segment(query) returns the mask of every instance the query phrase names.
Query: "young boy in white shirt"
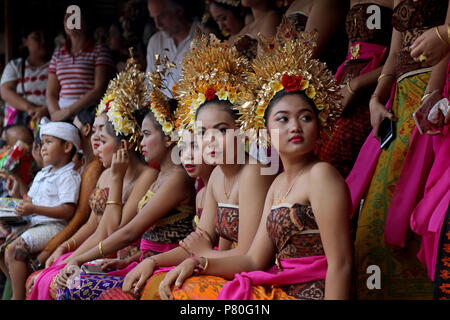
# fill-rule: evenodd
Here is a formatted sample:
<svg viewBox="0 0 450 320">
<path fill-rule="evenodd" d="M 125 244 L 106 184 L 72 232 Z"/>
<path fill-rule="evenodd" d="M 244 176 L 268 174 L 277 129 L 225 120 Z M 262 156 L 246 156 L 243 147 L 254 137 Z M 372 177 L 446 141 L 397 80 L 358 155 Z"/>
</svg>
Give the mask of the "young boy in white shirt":
<svg viewBox="0 0 450 320">
<path fill-rule="evenodd" d="M 75 211 L 78 200 L 81 177 L 73 168 L 72 158 L 80 146 L 80 136 L 77 128 L 70 123 L 60 122 L 46 122 L 48 119 L 41 122 L 40 135 L 42 142 L 41 153 L 44 163 L 44 168 L 36 175 L 28 192 L 23 201 L 16 209 L 15 214 L 29 218 L 30 227 L 7 247 L 1 261 L 0 266 L 11 282 L 13 293 L 13 300 L 25 299 L 25 284 L 28 273 L 27 259 L 30 255 L 41 251 L 51 239 L 63 229 L 67 221 L 71 219 Z"/>
</svg>

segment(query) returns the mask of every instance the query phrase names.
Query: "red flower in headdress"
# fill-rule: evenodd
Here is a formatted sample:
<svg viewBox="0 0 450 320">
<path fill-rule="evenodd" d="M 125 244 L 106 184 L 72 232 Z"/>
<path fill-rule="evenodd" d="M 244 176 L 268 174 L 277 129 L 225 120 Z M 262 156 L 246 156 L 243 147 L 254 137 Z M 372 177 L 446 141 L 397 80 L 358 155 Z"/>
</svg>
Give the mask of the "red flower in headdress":
<svg viewBox="0 0 450 320">
<path fill-rule="evenodd" d="M 108 112 L 109 111 L 109 107 L 110 103 L 115 99 L 112 99 L 108 101 L 105 105 L 106 107 L 105 108 L 105 112 Z"/>
<path fill-rule="evenodd" d="M 214 100 L 216 97 L 216 92 L 213 88 L 209 88 L 205 93 L 205 96 L 207 101 Z"/>
<path fill-rule="evenodd" d="M 299 91 L 301 87 L 301 83 L 303 79 L 303 77 L 301 76 L 291 76 L 287 74 L 284 74 L 281 81 L 285 91 L 290 92 L 292 92 Z"/>
</svg>

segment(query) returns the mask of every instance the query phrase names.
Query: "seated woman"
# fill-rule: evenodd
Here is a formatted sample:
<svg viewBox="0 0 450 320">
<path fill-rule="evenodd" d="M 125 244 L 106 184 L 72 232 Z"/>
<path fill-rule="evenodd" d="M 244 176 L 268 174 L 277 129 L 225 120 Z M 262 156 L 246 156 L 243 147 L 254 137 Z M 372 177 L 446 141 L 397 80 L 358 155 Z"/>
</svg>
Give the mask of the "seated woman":
<svg viewBox="0 0 450 320">
<path fill-rule="evenodd" d="M 183 135 L 180 139 L 179 148 L 180 146 L 180 160 L 188 175 L 192 178 L 197 179 L 197 183 L 201 182 L 202 184 L 196 196 L 196 214 L 192 222 L 194 230 L 198 225 L 204 206 L 206 185 L 208 185 L 209 178 L 214 167 L 202 161 L 202 150 L 199 146 L 199 144 L 193 133 L 187 130 L 183 130 Z M 108 289 L 99 296 L 98 300 L 134 300 L 135 297 L 122 291 L 121 288 L 115 288 L 113 289 Z M 228 243 L 225 239 L 221 239 L 223 244 L 219 243 L 219 247 L 222 245 L 228 245 Z M 105 267 L 109 267 L 109 265 L 102 265 Z"/>
<path fill-rule="evenodd" d="M 231 36 L 237 35 L 242 29 L 245 25 L 245 18 L 246 10 L 242 6 L 240 0 L 231 0 L 227 1 L 219 0 L 206 0 L 206 11 L 203 20 L 209 20 L 209 18 L 212 18 L 218 26 L 223 36 L 227 38 Z"/>
<path fill-rule="evenodd" d="M 106 169 L 102 174 L 89 200 L 92 211 L 88 220 L 74 236 L 60 246 L 49 258 L 46 263 L 47 267 L 36 279 L 30 299 L 43 299 L 56 298 L 57 288 L 56 283 L 57 275 L 69 260 L 82 254 L 91 248 L 96 247 L 101 240 L 105 239 L 108 235 L 127 223 L 136 215 L 138 203 L 156 177 L 157 171 L 149 167 L 140 160 L 138 153 L 134 151 L 135 144 L 127 142 L 131 138 L 131 131 L 114 125 L 125 117 L 132 117 L 130 111 L 116 108 L 118 101 L 129 101 L 122 95 L 123 89 L 119 82 L 112 81 L 97 113 L 97 118 L 94 126 L 95 132 L 93 136 L 100 135 L 99 152 L 99 157 Z M 134 84 L 130 93 L 137 103 L 143 104 L 145 100 L 145 75 L 138 72 L 131 59 L 127 71 L 118 75 L 125 85 L 130 82 Z M 128 258 L 129 257 L 118 254 L 120 258 Z M 107 103 L 109 109 L 102 111 L 102 107 L 106 108 Z M 137 129 L 137 121 L 133 128 Z M 128 154 L 126 159 L 124 153 Z M 134 125 L 131 121 L 130 126 Z M 117 199 L 121 199 L 120 203 Z"/>
<path fill-rule="evenodd" d="M 260 175 L 263 166 L 244 152 L 244 147 L 239 145 L 240 140 L 235 131 L 237 127 L 237 105 L 254 99 L 253 91 L 246 85 L 249 65 L 228 42 L 221 42 L 214 37 L 209 38 L 205 35 L 194 40 L 193 46 L 183 62 L 183 76 L 179 86 L 179 103 L 186 109 L 184 123 L 200 135 L 204 160 L 216 166 L 209 179 L 201 217 L 196 231 L 181 241 L 181 247 L 145 260 L 126 276 L 122 289 L 126 292 L 140 295 L 140 289 L 147 283 L 140 299 L 157 299 L 157 288 L 165 273 L 157 268 L 176 266 L 194 253 L 210 257 L 235 256 L 246 252 L 255 234 L 263 207 L 263 202 L 274 175 Z M 219 236 L 235 243 L 234 248 L 225 247 L 229 250 L 213 250 Z M 208 239 L 193 245 L 190 240 L 197 232 L 208 233 Z M 203 75 L 212 75 L 206 82 Z M 155 277 L 150 278 L 155 270 Z"/>
<path fill-rule="evenodd" d="M 258 96 L 253 108 L 241 108 L 243 129 L 256 133 L 265 127 L 269 130 L 271 143 L 280 155 L 285 171 L 278 176 L 270 187 L 265 202 L 262 220 L 248 252 L 232 257 L 214 257 L 194 255 L 169 272 L 159 286 L 160 298 L 194 299 L 349 299 L 352 264 L 352 254 L 349 227 L 349 220 L 351 204 L 349 192 L 344 180 L 333 166 L 318 160 L 313 153 L 322 128 L 326 130 L 340 112 L 334 79 L 324 64 L 311 58 L 313 41 L 300 33 L 294 40 L 292 29 L 280 29 L 279 37 L 272 44 L 274 49 L 267 48 L 266 53 L 254 61 L 255 73 L 249 82 L 257 84 Z M 199 233 L 191 239 L 193 245 L 204 237 Z M 196 269 L 204 275 L 190 277 Z M 251 140 L 258 141 L 256 134 Z M 268 142 L 259 138 L 260 143 Z M 274 261 L 276 265 L 268 269 Z M 303 45 L 309 41 L 310 45 Z"/>
<path fill-rule="evenodd" d="M 250 60 L 254 59 L 259 53 L 257 37 L 260 33 L 264 36 L 270 38 L 276 34 L 276 29 L 281 20 L 282 15 L 277 9 L 274 1 L 266 0 L 241 0 L 242 6 L 251 9 L 253 17 L 252 22 L 248 24 L 237 34 L 230 37 L 229 41 L 234 44 L 234 45 L 241 54 L 245 56 Z"/>
<path fill-rule="evenodd" d="M 195 213 L 195 193 L 194 182 L 180 165 L 173 163 L 172 156 L 175 145 L 170 136 L 178 129 L 174 121 L 174 101 L 168 99 L 162 92 L 163 86 L 161 77 L 165 70 L 151 75 L 150 80 L 152 87 L 150 94 L 150 105 L 143 109 L 144 115 L 141 127 L 143 137 L 141 143 L 142 152 L 147 163 L 158 161 L 161 169 L 155 182 L 150 186 L 145 194 L 140 200 L 137 214 L 131 221 L 87 252 L 71 260 L 61 272 L 59 283 L 61 287 L 59 298 L 64 300 L 71 299 L 96 299 L 104 289 L 121 286 L 124 277 L 142 258 L 164 252 L 178 246 L 178 242 L 192 232 L 192 223 Z M 141 254 L 120 265 L 115 262 L 105 261 L 101 264 L 106 268 L 111 266 L 122 269 L 106 275 L 81 275 L 80 284 L 73 288 L 71 284 L 79 279 L 66 279 L 72 275 L 74 266 L 79 267 L 85 263 L 96 259 L 103 258 L 135 242 L 140 239 Z"/>
</svg>

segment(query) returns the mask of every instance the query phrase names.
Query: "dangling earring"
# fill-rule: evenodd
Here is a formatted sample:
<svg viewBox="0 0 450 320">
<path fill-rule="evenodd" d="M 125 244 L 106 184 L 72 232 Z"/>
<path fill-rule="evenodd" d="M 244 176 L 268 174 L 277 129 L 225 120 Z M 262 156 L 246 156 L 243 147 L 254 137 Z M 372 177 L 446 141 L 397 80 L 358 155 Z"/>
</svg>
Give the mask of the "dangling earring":
<svg viewBox="0 0 450 320">
<path fill-rule="evenodd" d="M 168 148 L 170 147 L 170 143 L 169 142 L 165 142 L 165 147 Z"/>
</svg>

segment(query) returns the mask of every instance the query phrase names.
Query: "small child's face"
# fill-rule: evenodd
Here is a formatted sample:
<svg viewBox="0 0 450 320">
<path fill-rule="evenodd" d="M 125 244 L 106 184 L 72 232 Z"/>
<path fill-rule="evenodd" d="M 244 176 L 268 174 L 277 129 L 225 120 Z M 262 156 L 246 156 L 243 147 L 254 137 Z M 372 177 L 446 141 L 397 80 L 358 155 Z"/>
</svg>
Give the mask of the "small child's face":
<svg viewBox="0 0 450 320">
<path fill-rule="evenodd" d="M 42 135 L 42 142 L 41 153 L 44 165 L 45 166 L 54 165 L 60 162 L 66 156 L 65 151 L 64 145 L 61 139 L 48 135 Z"/>
</svg>

